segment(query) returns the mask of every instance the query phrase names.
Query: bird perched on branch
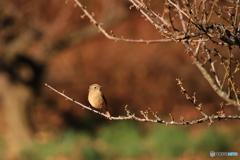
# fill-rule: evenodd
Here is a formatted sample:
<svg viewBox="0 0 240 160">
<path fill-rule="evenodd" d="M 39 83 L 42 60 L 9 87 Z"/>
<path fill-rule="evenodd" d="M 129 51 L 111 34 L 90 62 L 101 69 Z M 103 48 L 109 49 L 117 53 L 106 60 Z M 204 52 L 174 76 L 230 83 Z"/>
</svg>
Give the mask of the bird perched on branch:
<svg viewBox="0 0 240 160">
<path fill-rule="evenodd" d="M 107 109 L 107 102 L 105 98 L 103 93 L 102 93 L 100 89 L 103 86 L 101 86 L 97 84 L 94 84 L 90 85 L 89 89 L 88 100 L 92 107 L 98 110 L 100 110 L 106 114 L 111 121 L 111 116 Z"/>
</svg>

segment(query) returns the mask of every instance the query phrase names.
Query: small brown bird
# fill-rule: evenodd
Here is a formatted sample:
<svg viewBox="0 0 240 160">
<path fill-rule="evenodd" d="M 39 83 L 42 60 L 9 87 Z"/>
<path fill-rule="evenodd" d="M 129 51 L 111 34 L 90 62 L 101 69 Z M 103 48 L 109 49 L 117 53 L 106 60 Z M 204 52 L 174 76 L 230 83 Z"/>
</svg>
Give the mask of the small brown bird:
<svg viewBox="0 0 240 160">
<path fill-rule="evenodd" d="M 111 116 L 107 109 L 107 102 L 103 94 L 100 90 L 101 86 L 97 84 L 93 84 L 91 85 L 90 85 L 89 89 L 88 100 L 92 107 L 94 107 L 94 108 L 102 111 L 107 115 L 109 116 L 109 119 L 111 119 Z"/>
</svg>

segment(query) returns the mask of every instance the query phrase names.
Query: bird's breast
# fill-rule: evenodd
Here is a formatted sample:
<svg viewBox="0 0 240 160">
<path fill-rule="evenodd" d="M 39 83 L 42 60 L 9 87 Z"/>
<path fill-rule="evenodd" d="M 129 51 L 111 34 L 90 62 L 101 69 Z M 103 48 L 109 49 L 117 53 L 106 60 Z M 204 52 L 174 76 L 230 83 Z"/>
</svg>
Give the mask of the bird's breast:
<svg viewBox="0 0 240 160">
<path fill-rule="evenodd" d="M 93 107 L 97 109 L 102 109 L 100 108 L 104 107 L 105 104 L 102 96 L 100 92 L 89 92 L 88 98 L 89 102 L 92 106 Z"/>
</svg>

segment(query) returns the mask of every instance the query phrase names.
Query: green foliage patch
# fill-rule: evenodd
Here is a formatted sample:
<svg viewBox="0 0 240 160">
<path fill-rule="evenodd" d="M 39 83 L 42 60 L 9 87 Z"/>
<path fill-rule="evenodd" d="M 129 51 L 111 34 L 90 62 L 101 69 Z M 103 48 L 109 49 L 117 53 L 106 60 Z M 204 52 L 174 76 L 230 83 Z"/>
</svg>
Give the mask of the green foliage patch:
<svg viewBox="0 0 240 160">
<path fill-rule="evenodd" d="M 56 139 L 43 144 L 36 143 L 23 151 L 22 155 L 27 160 L 44 160 L 48 158 L 53 158 L 59 156 L 64 156 L 74 160 L 83 159 L 87 160 L 116 159 L 137 159 L 143 157 L 147 157 L 152 159 L 181 157 L 185 155 L 206 155 L 208 158 L 210 150 L 218 152 L 223 151 L 231 151 L 232 147 L 234 147 L 234 138 L 228 138 L 233 135 L 222 133 L 214 128 L 201 129 L 201 134 L 195 135 L 183 127 L 175 126 L 168 126 L 154 125 L 150 128 L 146 130 L 141 129 L 137 124 L 132 121 L 126 121 L 124 122 L 111 122 L 99 127 L 96 131 L 82 132 L 67 130 Z"/>
</svg>

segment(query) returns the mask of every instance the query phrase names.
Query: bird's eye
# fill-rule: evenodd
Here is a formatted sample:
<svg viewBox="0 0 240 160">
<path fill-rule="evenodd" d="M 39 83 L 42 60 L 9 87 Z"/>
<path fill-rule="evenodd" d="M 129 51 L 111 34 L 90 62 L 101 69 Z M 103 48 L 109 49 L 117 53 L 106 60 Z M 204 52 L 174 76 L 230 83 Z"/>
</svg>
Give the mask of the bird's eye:
<svg viewBox="0 0 240 160">
<path fill-rule="evenodd" d="M 96 89 L 96 87 L 93 88 Z"/>
</svg>

